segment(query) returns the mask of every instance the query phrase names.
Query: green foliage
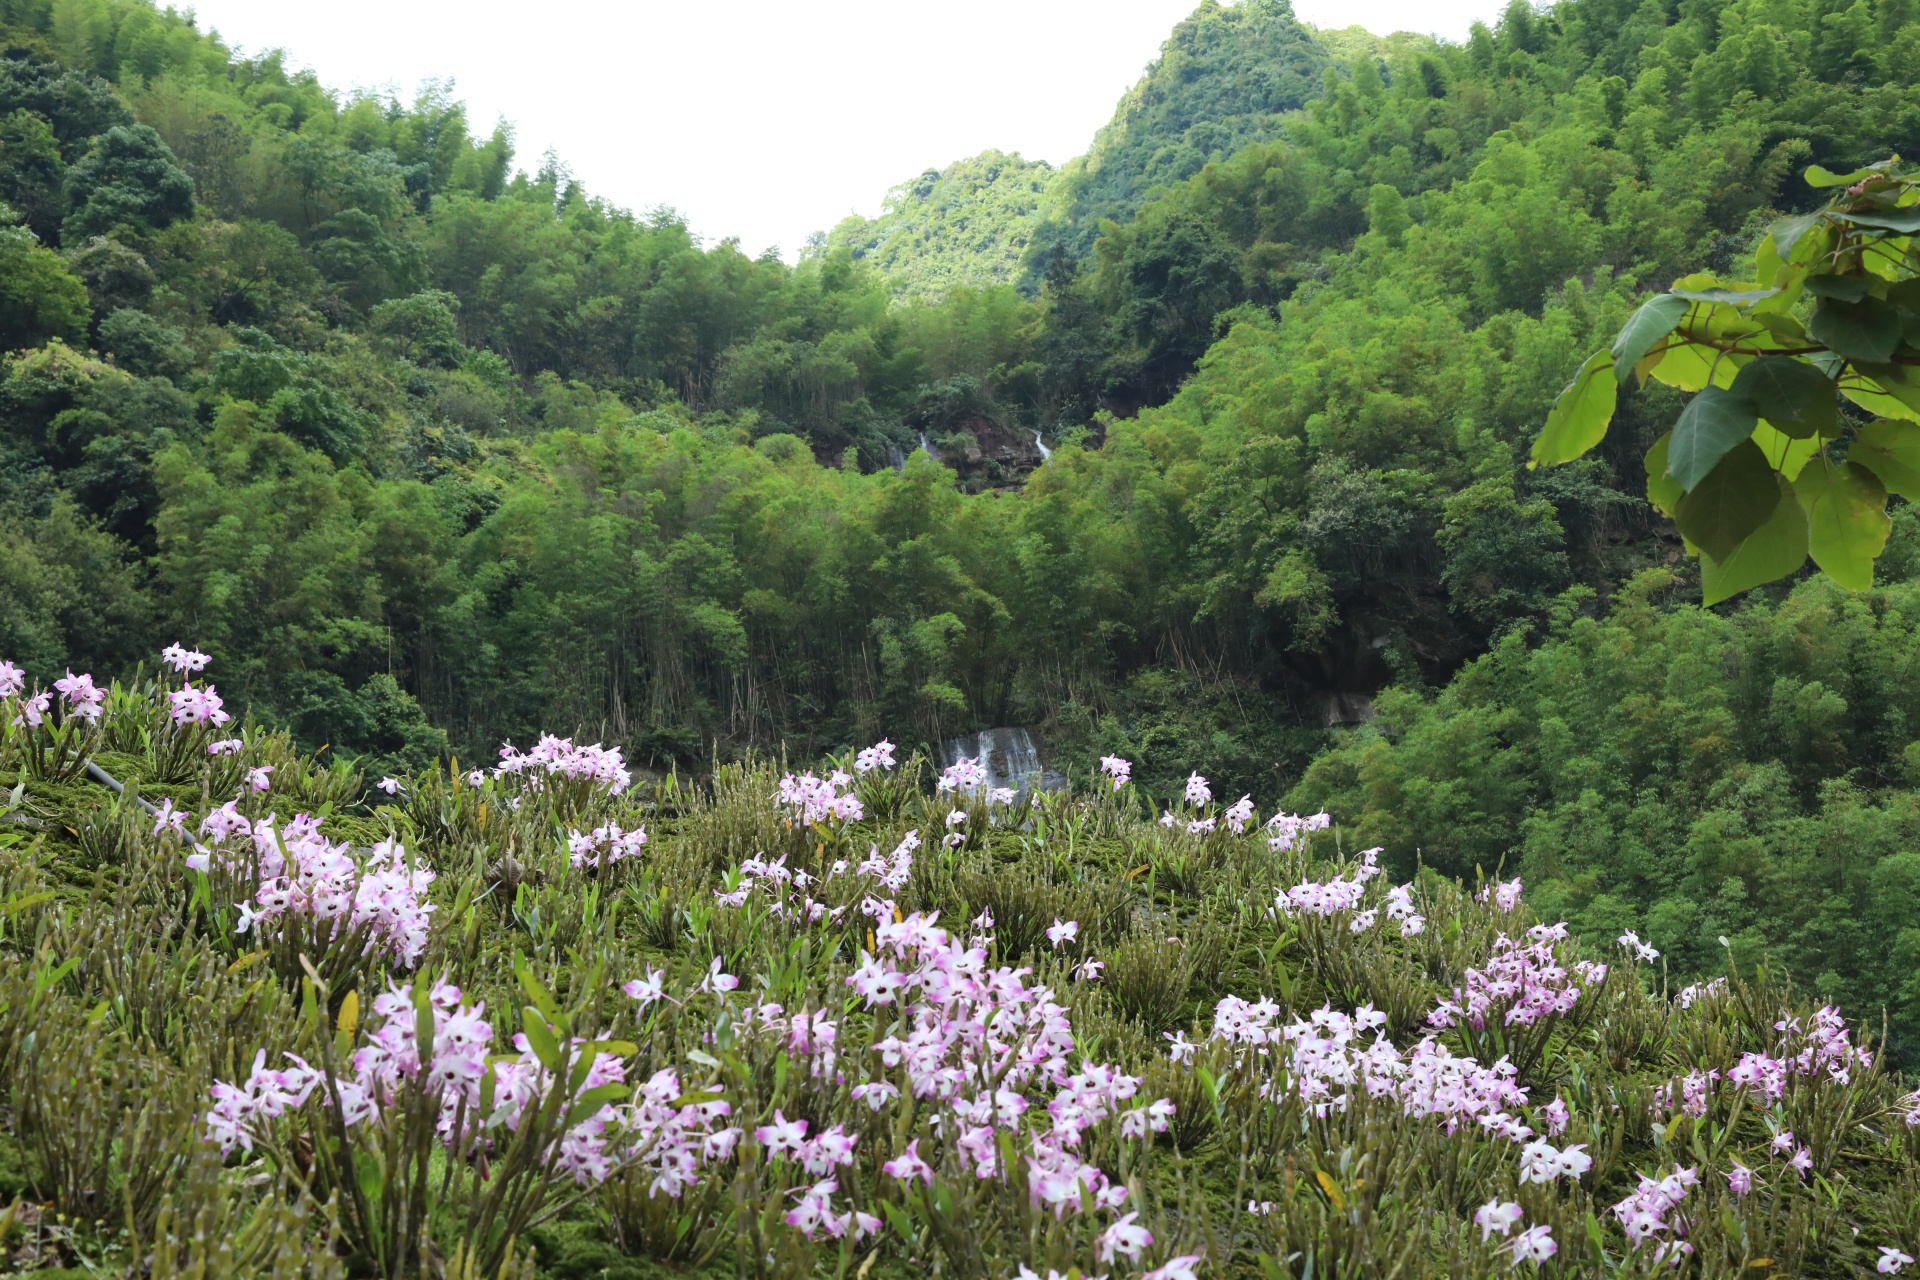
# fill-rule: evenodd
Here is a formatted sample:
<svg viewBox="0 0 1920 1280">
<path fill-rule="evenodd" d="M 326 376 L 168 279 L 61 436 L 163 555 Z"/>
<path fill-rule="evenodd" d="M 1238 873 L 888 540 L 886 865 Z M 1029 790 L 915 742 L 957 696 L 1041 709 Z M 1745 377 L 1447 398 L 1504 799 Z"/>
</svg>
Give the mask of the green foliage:
<svg viewBox="0 0 1920 1280">
<path fill-rule="evenodd" d="M 90 312 L 85 287 L 69 273 L 57 254 L 41 246 L 29 228 L 0 224 L 0 349 L 30 348 L 53 340 L 76 341 L 83 339 Z"/>
<path fill-rule="evenodd" d="M 38 520 L 64 495 L 79 523 L 115 537 L 161 641 L 190 636 L 219 654 L 236 707 L 389 769 L 442 748 L 468 759 L 539 729 L 580 730 L 652 765 L 704 769 L 745 749 L 838 750 L 871 734 L 924 743 L 985 724 L 1031 724 L 1073 768 L 1124 745 L 1156 795 L 1178 789 L 1182 762 L 1204 757 L 1240 791 L 1276 795 L 1382 687 L 1433 688 L 1577 583 L 1597 593 L 1704 540 L 1723 552 L 1684 585 L 1714 600 L 1814 559 L 1859 582 L 1866 559 L 1911 556 L 1900 515 L 1920 473 L 1904 435 L 1824 402 L 1800 357 L 1747 361 L 1717 393 L 1770 397 L 1772 417 L 1747 429 L 1774 488 L 1741 487 L 1756 460 L 1727 429 L 1680 389 L 1631 377 L 1717 304 L 1647 291 L 1705 263 L 1724 273 L 1810 199 L 1790 175 L 1811 162 L 1843 175 L 1920 137 L 1920 118 L 1889 51 L 1912 45 L 1914 14 L 1869 0 L 1874 38 L 1859 45 L 1856 17 L 1792 6 L 1722 16 L 1571 0 L 1539 14 L 1521 5 L 1459 47 L 1418 37 L 1303 31 L 1278 4 L 1205 7 L 1181 28 L 1077 176 L 1074 240 L 1030 243 L 1037 298 L 1004 284 L 928 284 L 908 297 L 843 235 L 787 264 L 700 239 L 670 210 L 628 213 L 592 196 L 555 159 L 516 175 L 507 133 L 477 134 L 443 85 L 410 98 L 335 93 L 271 55 L 236 57 L 184 19 L 130 0 L 62 0 L 61 13 L 11 9 L 2 105 L 27 175 L 70 175 L 112 130 L 150 129 L 172 156 L 115 177 L 133 210 L 160 209 L 186 173 L 194 210 L 54 236 L 27 256 L 68 307 L 64 342 L 11 357 L 0 377 L 0 487 Z M 1025 222 L 1037 168 L 989 156 L 902 192 L 888 241 L 949 264 L 961 222 L 1003 238 Z M 80 620 L 35 605 L 35 663 L 89 650 Z M 1696 493 L 1639 462 L 1679 445 Z M 1891 496 L 1885 523 L 1851 518 L 1875 501 L 1869 472 Z M 1559 467 L 1521 467 L 1543 426 Z"/>
<path fill-rule="evenodd" d="M 1034 239 L 1028 258 L 1043 272 L 1046 255 L 1063 249 L 1085 256 L 1108 221 L 1126 223 L 1154 190 L 1188 180 L 1205 166 L 1280 133 L 1282 119 L 1316 95 L 1326 56 L 1310 32 L 1296 21 L 1287 0 L 1254 0 L 1229 6 L 1206 0 L 1174 29 L 1145 75 L 1123 98 L 1086 155 L 1067 163 L 1052 194 L 1053 211 Z"/>
<path fill-rule="evenodd" d="M 194 208 L 193 184 L 159 135 L 147 125 L 116 126 L 94 140 L 87 153 L 66 171 L 64 185 L 69 213 L 62 225 L 62 239 L 73 240 L 123 227 L 136 233 L 158 231 L 192 215 Z"/>
<path fill-rule="evenodd" d="M 122 669 L 145 654 L 152 607 L 142 576 L 128 560 L 126 546 L 87 520 L 66 495 L 56 495 L 47 510 L 36 515 L 17 501 L 0 507 L 0 647 L 35 671 Z"/>
<path fill-rule="evenodd" d="M 846 249 L 854 259 L 871 263 L 906 297 L 936 297 L 957 285 L 981 290 L 1014 280 L 1036 219 L 1056 173 L 1045 161 L 1027 161 L 1018 156 L 989 151 L 929 171 L 888 191 L 881 214 L 873 219 L 851 216 L 830 230 L 825 243 L 827 252 Z"/>
</svg>

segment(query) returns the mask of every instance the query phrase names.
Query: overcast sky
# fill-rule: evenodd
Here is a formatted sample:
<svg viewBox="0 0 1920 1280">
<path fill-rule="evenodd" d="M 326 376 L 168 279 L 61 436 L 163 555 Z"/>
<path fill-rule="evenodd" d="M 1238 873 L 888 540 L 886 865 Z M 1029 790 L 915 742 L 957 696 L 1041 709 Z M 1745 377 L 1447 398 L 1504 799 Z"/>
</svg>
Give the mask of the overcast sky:
<svg viewBox="0 0 1920 1280">
<path fill-rule="evenodd" d="M 619 0 L 530 3 L 525 0 L 194 0 L 201 23 L 248 52 L 278 46 L 333 88 L 395 86 L 408 96 L 429 77 L 450 77 L 482 134 L 501 116 L 515 125 L 518 165 L 532 170 L 550 145 L 593 192 L 635 210 L 671 204 L 709 241 L 735 235 L 750 254 L 776 244 L 789 259 L 810 231 L 829 227 L 850 212 L 874 214 L 888 186 L 992 146 L 1058 164 L 1080 153 L 1195 0 L 892 0 L 734 0 L 728 4 Z M 1501 5 L 1490 0 L 1295 0 L 1298 16 L 1315 25 L 1420 30 L 1459 40 L 1474 17 L 1491 20 Z"/>
</svg>

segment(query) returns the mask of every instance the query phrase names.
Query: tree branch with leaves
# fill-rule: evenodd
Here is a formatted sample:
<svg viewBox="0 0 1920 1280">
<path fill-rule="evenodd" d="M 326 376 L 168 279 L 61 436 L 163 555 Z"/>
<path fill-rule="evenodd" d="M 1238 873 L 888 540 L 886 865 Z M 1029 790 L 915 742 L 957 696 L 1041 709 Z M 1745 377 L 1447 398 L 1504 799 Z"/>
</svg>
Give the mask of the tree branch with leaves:
<svg viewBox="0 0 1920 1280">
<path fill-rule="evenodd" d="M 1648 500 L 1674 523 L 1700 564 L 1704 604 L 1712 604 L 1798 571 L 1810 556 L 1820 571 L 1852 590 L 1868 589 L 1891 527 L 1886 508 L 1889 494 L 1920 501 L 1920 241 L 1920 175 L 1893 158 L 1841 176 L 1814 165 L 1804 173 L 1810 186 L 1841 189 L 1821 210 L 1777 221 L 1755 250 L 1752 281 L 1725 281 L 1704 273 L 1686 277 L 1636 310 L 1610 348 L 1591 355 L 1556 401 L 1533 448 L 1529 468 L 1567 462 L 1586 454 L 1605 437 L 1621 390 L 1653 379 L 1695 395 L 1646 455 Z"/>
</svg>

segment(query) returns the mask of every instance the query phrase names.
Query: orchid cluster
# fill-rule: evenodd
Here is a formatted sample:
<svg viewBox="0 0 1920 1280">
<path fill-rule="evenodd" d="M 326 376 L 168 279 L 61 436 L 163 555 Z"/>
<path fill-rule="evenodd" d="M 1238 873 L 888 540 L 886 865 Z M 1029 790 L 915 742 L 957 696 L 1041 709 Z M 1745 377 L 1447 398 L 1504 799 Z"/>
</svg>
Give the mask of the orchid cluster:
<svg viewBox="0 0 1920 1280">
<path fill-rule="evenodd" d="M 1338 876 L 1326 882 L 1307 880 L 1277 892 L 1271 915 L 1280 920 L 1299 914 L 1325 918 L 1347 913 L 1350 933 L 1365 933 L 1376 925 L 1382 912 L 1398 925 L 1402 937 L 1414 937 L 1424 932 L 1425 921 L 1413 901 L 1411 884 L 1389 888 L 1382 906 L 1361 910 L 1369 881 L 1384 872 L 1376 862 L 1381 849 L 1363 850 L 1350 878 Z"/>
<path fill-rule="evenodd" d="M 1047 988 L 1027 985 L 1028 968 L 989 968 L 986 936 L 956 940 L 930 915 L 901 915 L 892 901 L 868 897 L 860 909 L 872 919 L 873 952 L 863 949 L 847 984 L 867 1009 L 887 1011 L 880 1038 L 849 1054 L 840 1021 L 828 1009 L 791 1011 L 764 1001 L 739 1012 L 738 1023 L 773 1040 L 814 1078 L 850 1082 L 854 1101 L 876 1113 L 900 1106 L 902 1090 L 935 1110 L 930 1136 L 915 1137 L 880 1167 L 896 1181 L 931 1183 L 943 1158 L 922 1150 L 929 1143 L 946 1146 L 961 1168 L 980 1180 L 1002 1176 L 1004 1153 L 1012 1149 L 1024 1163 L 1033 1204 L 1058 1216 L 1121 1209 L 1129 1192 L 1083 1156 L 1088 1132 L 1111 1124 L 1124 1141 L 1166 1131 L 1175 1106 L 1169 1100 L 1139 1100 L 1139 1080 L 1103 1063 L 1069 1064 L 1076 1043 L 1067 1011 Z M 806 1122 L 777 1117 L 754 1137 L 770 1154 L 795 1160 L 815 1181 L 786 1221 L 809 1234 L 862 1233 L 862 1215 L 836 1209 L 834 1167 L 850 1160 L 853 1140 L 835 1128 L 809 1137 Z M 758 859 L 741 865 L 729 902 L 767 884 L 771 895 L 804 884 L 804 873 Z M 839 862 L 828 875 L 858 873 L 895 887 L 904 882 L 917 839 L 911 836 L 887 858 L 876 852 L 855 869 Z M 1102 1235 L 1107 1253 L 1136 1258 L 1152 1237 L 1125 1215 Z M 657 984 L 630 988 L 644 1003 L 661 996 Z M 1029 1101 L 1031 1093 L 1051 1092 L 1043 1111 Z M 1071 936 L 1071 922 L 1055 922 L 1059 937 Z"/>
<path fill-rule="evenodd" d="M 1706 981 L 1694 983 L 1682 988 L 1676 995 L 1676 1000 L 1680 1008 L 1684 1010 L 1692 1007 L 1695 1003 L 1721 997 L 1727 993 L 1727 981 L 1723 976 Z"/>
<path fill-rule="evenodd" d="M 832 906 L 809 895 L 809 890 L 815 885 L 849 875 L 864 878 L 892 893 L 904 887 L 911 875 L 914 855 L 921 843 L 917 830 L 909 830 L 889 854 L 882 854 L 876 846 L 871 846 L 868 857 L 857 864 L 838 858 L 821 878 L 801 869 L 788 867 L 786 854 L 775 859 L 749 858 L 728 875 L 725 887 L 715 890 L 715 898 L 722 907 L 741 908 L 756 894 L 767 901 L 766 912 L 773 917 L 811 924 L 826 919 L 840 920 L 848 907 Z M 880 902 L 869 895 L 860 909 L 875 918 L 882 914 Z"/>
<path fill-rule="evenodd" d="M 1605 964 L 1578 960 L 1570 966 L 1563 964 L 1554 946 L 1569 936 L 1564 922 L 1553 925 L 1535 925 L 1528 931 L 1526 944 L 1506 934 L 1495 937 L 1493 954 L 1483 967 L 1466 969 L 1463 985 L 1454 989 L 1451 999 L 1442 999 L 1428 1015 L 1428 1024 L 1445 1029 L 1461 1023 L 1484 1030 L 1490 1020 L 1502 1026 L 1531 1025 L 1572 1012 L 1584 989 L 1574 979 L 1592 986 L 1605 981 L 1608 969 Z"/>
<path fill-rule="evenodd" d="M 519 778 L 532 789 L 539 790 L 547 779 L 585 780 L 605 787 L 609 795 L 620 795 L 630 786 L 632 778 L 618 751 L 595 744 L 578 746 L 569 739 L 546 734 L 529 751 L 521 752 L 510 743 L 503 744 L 499 751 L 500 762 L 493 771 L 496 778 Z"/>
<path fill-rule="evenodd" d="M 769 899 L 767 912 L 777 918 L 792 918 L 811 922 L 830 917 L 837 918 L 846 908 L 832 908 L 807 896 L 805 891 L 818 880 L 804 869 L 789 869 L 786 865 L 786 855 L 770 861 L 759 858 L 746 859 L 729 879 L 729 886 L 715 891 L 715 897 L 722 907 L 741 908 L 757 890 L 764 889 L 763 896 Z M 797 903 L 788 890 L 798 892 Z"/>
<path fill-rule="evenodd" d="M 857 753 L 852 766 L 856 774 L 863 775 L 877 771 L 890 771 L 895 765 L 895 752 L 897 748 L 889 741 L 884 739 Z"/>
<path fill-rule="evenodd" d="M 275 921 L 291 916 L 321 928 L 329 940 L 364 929 L 367 952 L 382 954 L 391 965 L 413 967 L 426 948 L 433 905 L 426 898 L 435 874 L 408 861 L 402 845 L 388 840 L 371 847 L 363 861 L 356 859 L 347 845 L 327 840 L 320 832 L 320 819 L 301 814 L 278 828 L 271 816 L 250 821 L 230 802 L 206 816 L 198 830 L 212 846 L 196 848 L 185 860 L 188 868 L 205 873 L 217 862 L 225 870 L 255 877 L 251 900 L 234 904 L 240 913 L 237 933 L 266 933 Z"/>
<path fill-rule="evenodd" d="M 990 777 L 985 766 L 983 757 L 962 757 L 944 769 L 936 783 L 936 793 L 941 794 L 973 795 L 983 790 Z"/>
<path fill-rule="evenodd" d="M 106 691 L 98 687 L 89 673 L 75 674 L 68 668 L 64 678 L 55 681 L 52 690 L 40 690 L 30 696 L 21 697 L 27 687 L 24 670 L 12 661 L 0 661 L 0 698 L 19 698 L 17 711 L 11 722 L 14 727 L 39 728 L 52 715 L 54 691 L 61 695 L 63 716 L 89 723 L 97 722 L 103 713 Z"/>
<path fill-rule="evenodd" d="M 1657 949 L 1641 940 L 1636 931 L 1628 930 L 1617 939 L 1618 945 L 1638 960 L 1644 962 L 1650 962 L 1658 958 L 1661 954 Z"/>
<path fill-rule="evenodd" d="M 1095 1207 L 1118 1210 L 1128 1193 L 1080 1156 L 1083 1134 L 1115 1118 L 1124 1139 L 1165 1131 L 1174 1108 L 1169 1100 L 1134 1104 L 1140 1081 L 1106 1065 L 1083 1062 L 1077 1073 L 1068 1067 L 1075 1040 L 1067 1012 L 1045 987 L 1026 986 L 1027 969 L 989 969 L 983 938 L 962 944 L 936 925 L 937 916 L 914 914 L 901 920 L 883 919 L 874 930 L 879 954 L 861 953 L 860 964 L 847 983 L 869 1008 L 899 1004 L 897 1029 L 871 1046 L 885 1068 L 901 1070 L 914 1096 L 943 1104 L 950 1115 L 954 1149 L 977 1178 L 995 1177 L 1001 1170 L 997 1133 L 1012 1132 L 1026 1162 L 1032 1201 L 1059 1216 Z M 1035 1088 L 1052 1088 L 1045 1128 L 1022 1124 L 1028 1105 L 1024 1093 Z M 854 1088 L 876 1111 L 892 1100 L 894 1087 L 883 1075 Z"/>
<path fill-rule="evenodd" d="M 1475 896 L 1475 900 L 1481 902 L 1491 902 L 1496 909 L 1504 913 L 1512 913 L 1520 904 L 1523 888 L 1521 879 L 1517 877 L 1513 880 L 1504 882 L 1496 880 L 1483 885 Z"/>
<path fill-rule="evenodd" d="M 1129 761 L 1118 756 L 1110 755 L 1101 757 L 1099 763 L 1099 771 L 1110 780 L 1113 791 L 1117 792 L 1129 782 L 1132 766 Z"/>
<path fill-rule="evenodd" d="M 1657 1179 L 1643 1174 L 1635 1191 L 1612 1207 L 1611 1211 L 1620 1222 L 1627 1237 L 1636 1249 L 1652 1242 L 1656 1245 L 1655 1259 L 1676 1265 L 1694 1249 L 1685 1239 L 1692 1221 L 1681 1209 L 1691 1190 L 1699 1181 L 1697 1169 L 1677 1166 L 1670 1173 Z"/>
<path fill-rule="evenodd" d="M 323 1100 L 338 1102 L 340 1120 L 350 1130 L 380 1119 L 410 1085 L 424 1091 L 437 1110 L 436 1136 L 449 1150 L 471 1157 L 519 1130 L 553 1090 L 557 1077 L 521 1032 L 512 1038 L 518 1056 L 503 1060 L 489 1055 L 494 1036 L 483 1003 L 466 1006 L 458 989 L 440 982 L 418 994 L 395 986 L 373 1000 L 375 1024 L 351 1059 L 351 1076 L 333 1076 L 288 1053 L 289 1068 L 267 1069 L 264 1049 L 256 1054 L 248 1079 L 239 1085 L 215 1082 L 205 1119 L 205 1135 L 225 1153 L 252 1150 L 262 1124 L 298 1110 L 321 1089 Z M 727 1101 L 712 1098 L 681 1104 L 683 1089 L 672 1070 L 657 1071 L 627 1103 L 592 1103 L 613 1093 L 624 1094 L 625 1061 L 609 1042 L 573 1039 L 572 1052 L 585 1070 L 574 1068 L 569 1079 L 567 1119 L 543 1159 L 581 1185 L 598 1185 L 620 1167 L 639 1164 L 653 1171 L 653 1190 L 675 1196 L 697 1180 L 701 1166 L 730 1155 L 740 1130 L 714 1128 L 731 1111 Z M 421 1052 L 422 998 L 431 1017 L 432 1041 Z"/>
<path fill-rule="evenodd" d="M 1386 1015 L 1366 1004 L 1350 1015 L 1325 1005 L 1306 1018 L 1280 1024 L 1281 1007 L 1266 999 L 1253 1003 L 1230 995 L 1217 1004 L 1212 1039 L 1267 1055 L 1271 1046 L 1285 1046 L 1283 1091 L 1291 1088 L 1318 1118 L 1347 1111 L 1359 1087 L 1371 1098 L 1396 1100 L 1408 1117 L 1444 1119 L 1449 1135 L 1465 1123 L 1522 1145 L 1522 1180 L 1546 1182 L 1565 1175 L 1576 1179 L 1592 1165 L 1580 1144 L 1561 1149 L 1533 1139 L 1535 1131 L 1515 1113 L 1528 1102 L 1528 1091 L 1514 1082 L 1515 1068 L 1504 1058 L 1489 1066 L 1455 1054 L 1433 1036 L 1425 1037 L 1404 1055 L 1385 1036 Z M 1565 1106 L 1557 1100 L 1540 1114 L 1552 1134 L 1565 1128 Z M 1197 1048 L 1176 1038 L 1173 1056 L 1178 1060 Z M 1268 1085 L 1265 1096 L 1275 1096 L 1276 1086 Z"/>
<path fill-rule="evenodd" d="M 643 826 L 624 831 L 617 823 L 609 822 L 586 834 L 570 828 L 568 833 L 569 864 L 576 868 L 598 868 L 616 863 L 638 854 L 649 838 Z"/>
<path fill-rule="evenodd" d="M 812 827 L 831 822 L 845 824 L 859 821 L 864 815 L 864 803 L 848 789 L 855 779 L 843 771 L 835 770 L 822 779 L 810 772 L 797 775 L 788 772 L 779 781 L 776 796 L 776 806 L 798 817 L 802 825 Z"/>
<path fill-rule="evenodd" d="M 98 720 L 102 714 L 106 691 L 96 686 L 90 674 L 84 673 L 77 676 L 68 669 L 65 678 L 55 682 L 54 687 L 62 696 L 67 705 L 68 714 L 89 721 Z"/>
<path fill-rule="evenodd" d="M 827 1009 L 790 1011 L 764 1000 L 726 1015 L 748 1033 L 770 1039 L 813 1079 L 846 1084 L 855 1103 L 877 1113 L 900 1107 L 903 1089 L 936 1112 L 927 1123 L 932 1135 L 914 1137 L 879 1168 L 895 1182 L 932 1185 L 945 1158 L 922 1147 L 930 1143 L 947 1146 L 960 1167 L 981 1180 L 1003 1176 L 1003 1152 L 1013 1149 L 1024 1162 L 1033 1205 L 1056 1214 L 1120 1210 L 1129 1192 L 1082 1156 L 1085 1135 L 1098 1126 L 1113 1124 L 1123 1141 L 1165 1131 L 1174 1111 L 1171 1101 L 1138 1102 L 1139 1080 L 1100 1063 L 1068 1065 L 1075 1043 L 1067 1013 L 1047 989 L 1027 986 L 1028 969 L 988 968 L 986 937 L 956 941 L 929 915 L 900 916 L 892 901 L 868 898 L 862 908 L 873 920 L 874 954 L 864 950 L 847 984 L 867 1009 L 887 1010 L 884 1035 L 850 1055 L 842 1021 Z M 770 1159 L 792 1161 L 810 1180 L 783 1221 L 808 1237 L 861 1238 L 880 1229 L 879 1218 L 838 1204 L 839 1170 L 853 1162 L 857 1138 L 838 1125 L 812 1133 L 808 1121 L 775 1113 L 772 1122 L 755 1129 L 753 1139 Z M 729 878 L 778 895 L 809 880 L 780 861 L 751 859 Z M 1153 1238 L 1127 1214 L 1110 1224 L 1101 1235 L 1103 1258 L 1138 1257 Z M 913 850 L 904 844 L 890 858 L 875 853 L 856 869 L 838 863 L 830 873 L 905 878 Z M 644 1008 L 666 995 L 659 971 L 625 988 Z M 725 1003 L 740 985 L 716 963 L 701 989 Z M 1042 1114 L 1028 1099 L 1037 1088 L 1053 1092 Z"/>
<path fill-rule="evenodd" d="M 1502 1246 L 1514 1264 L 1529 1262 L 1537 1266 L 1556 1254 L 1558 1247 L 1546 1225 L 1537 1225 L 1525 1230 Z M 1480 1207 L 1473 1216 L 1473 1223 L 1480 1227 L 1482 1243 L 1496 1235 L 1506 1238 L 1524 1216 L 1524 1209 L 1517 1203 L 1494 1200 Z"/>
<path fill-rule="evenodd" d="M 1733 1089 L 1751 1092 L 1769 1105 L 1782 1100 L 1793 1077 L 1822 1078 L 1840 1086 L 1851 1082 L 1853 1071 L 1870 1069 L 1875 1059 L 1866 1046 L 1852 1044 L 1844 1018 L 1831 1005 L 1815 1011 L 1805 1028 L 1799 1019 L 1785 1014 L 1773 1026 L 1783 1037 L 1775 1053 L 1748 1051 L 1731 1068 L 1698 1068 L 1656 1090 L 1655 1111 L 1678 1109 L 1698 1120 L 1706 1117 L 1712 1108 L 1716 1081 L 1724 1081 Z M 1681 994 L 1682 1008 L 1691 1003 L 1685 990 Z M 1724 978 L 1713 980 L 1724 990 Z"/>
<path fill-rule="evenodd" d="M 1276 852 L 1288 852 L 1298 847 L 1311 832 L 1328 829 L 1331 824 L 1331 816 L 1324 812 L 1303 816 L 1277 812 L 1265 825 L 1269 847 Z"/>
<path fill-rule="evenodd" d="M 186 682 L 181 689 L 172 691 L 168 694 L 171 704 L 171 718 L 176 725 L 208 725 L 217 727 L 231 721 L 231 715 L 223 710 L 224 701 L 211 684 L 198 687 Z"/>
<path fill-rule="evenodd" d="M 161 652 L 162 662 L 176 673 L 183 676 L 201 671 L 211 662 L 210 655 L 203 652 L 188 649 L 176 643 L 166 646 Z"/>
</svg>

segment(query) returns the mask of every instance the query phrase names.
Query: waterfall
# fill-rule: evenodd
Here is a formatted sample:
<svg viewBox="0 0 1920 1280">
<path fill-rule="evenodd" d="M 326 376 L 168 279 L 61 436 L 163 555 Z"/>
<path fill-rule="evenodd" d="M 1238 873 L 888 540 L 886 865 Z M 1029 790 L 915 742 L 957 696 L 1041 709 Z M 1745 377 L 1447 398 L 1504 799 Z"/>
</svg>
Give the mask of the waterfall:
<svg viewBox="0 0 1920 1280">
<path fill-rule="evenodd" d="M 1024 728 L 1004 726 L 944 740 L 941 749 L 942 767 L 950 766 L 962 758 L 978 758 L 987 774 L 987 788 L 1010 788 L 1023 795 L 1030 790 L 1050 791 L 1063 789 L 1067 782 L 1063 775 L 1044 766 L 1030 732 Z"/>
<path fill-rule="evenodd" d="M 933 460 L 938 461 L 940 456 L 930 443 L 925 432 L 920 430 L 918 437 L 920 449 L 927 453 Z"/>
<path fill-rule="evenodd" d="M 1034 442 L 1040 453 L 1043 462 L 1050 458 L 1052 452 L 1043 442 L 1040 431 L 1036 429 L 1034 432 Z"/>
<path fill-rule="evenodd" d="M 898 446 L 890 442 L 886 445 L 886 454 L 889 467 L 897 472 L 903 470 L 905 457 Z"/>
</svg>

